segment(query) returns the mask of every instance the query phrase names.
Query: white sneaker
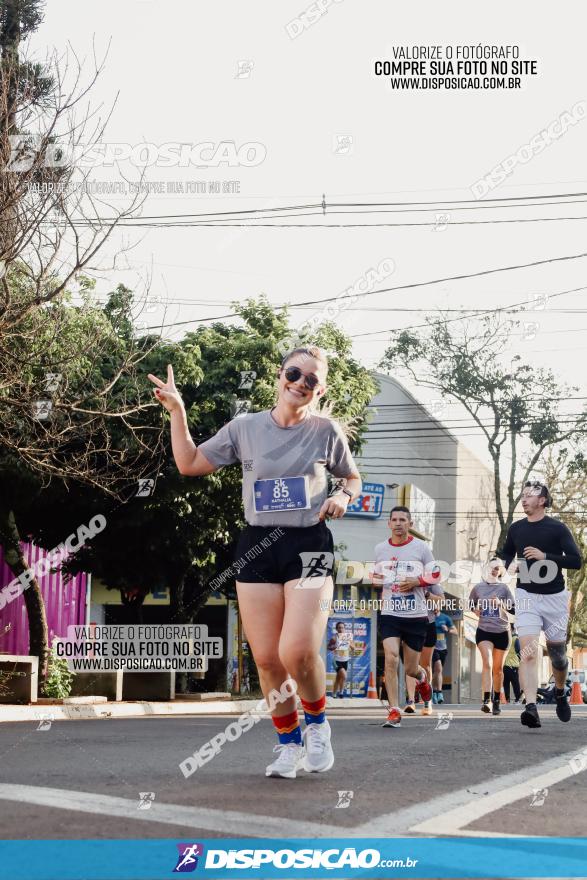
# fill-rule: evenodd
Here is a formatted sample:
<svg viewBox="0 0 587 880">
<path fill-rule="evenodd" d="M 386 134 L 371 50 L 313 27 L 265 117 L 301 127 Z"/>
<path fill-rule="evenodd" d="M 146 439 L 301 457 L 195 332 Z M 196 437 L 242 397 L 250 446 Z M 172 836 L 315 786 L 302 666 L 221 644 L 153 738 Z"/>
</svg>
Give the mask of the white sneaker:
<svg viewBox="0 0 587 880">
<path fill-rule="evenodd" d="M 303 745 L 292 742 L 285 744 L 277 744 L 272 751 L 280 753 L 275 761 L 266 767 L 266 777 L 279 777 L 295 779 L 297 770 L 303 767 L 305 751 Z"/>
<path fill-rule="evenodd" d="M 330 769 L 334 763 L 334 756 L 331 744 L 331 729 L 327 720 L 319 724 L 312 723 L 307 726 L 304 732 L 303 737 L 305 744 L 306 753 L 305 757 L 304 768 L 307 772 L 324 772 Z"/>
</svg>

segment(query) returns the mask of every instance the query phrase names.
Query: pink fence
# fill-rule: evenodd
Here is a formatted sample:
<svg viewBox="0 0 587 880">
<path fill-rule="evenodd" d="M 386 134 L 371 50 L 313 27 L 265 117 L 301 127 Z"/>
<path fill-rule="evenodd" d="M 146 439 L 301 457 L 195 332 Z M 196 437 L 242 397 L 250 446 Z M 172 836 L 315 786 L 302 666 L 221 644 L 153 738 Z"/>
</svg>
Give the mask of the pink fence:
<svg viewBox="0 0 587 880">
<path fill-rule="evenodd" d="M 39 578 L 41 589 L 45 604 L 49 633 L 49 645 L 55 636 L 67 636 L 67 626 L 86 624 L 86 596 L 88 577 L 85 573 L 66 580 L 60 572 L 50 572 Z M 7 603 L 0 611 L 0 653 L 28 655 L 29 634 L 28 623 L 23 595 Z M 33 565 L 46 556 L 45 551 L 35 545 L 22 544 L 24 555 L 29 565 Z M 14 580 L 14 576 L 4 560 L 2 549 L 0 547 L 0 589 Z M 8 632 L 4 633 L 5 627 L 11 624 Z"/>
</svg>

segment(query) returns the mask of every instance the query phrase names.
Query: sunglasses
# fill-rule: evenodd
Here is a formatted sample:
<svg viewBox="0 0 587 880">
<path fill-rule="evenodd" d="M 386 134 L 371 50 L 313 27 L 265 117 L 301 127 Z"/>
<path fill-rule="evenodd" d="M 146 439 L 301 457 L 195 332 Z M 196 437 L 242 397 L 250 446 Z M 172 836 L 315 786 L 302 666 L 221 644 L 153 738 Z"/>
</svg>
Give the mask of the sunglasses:
<svg viewBox="0 0 587 880">
<path fill-rule="evenodd" d="M 302 373 L 302 371 L 297 367 L 293 366 L 285 369 L 285 376 L 288 382 L 296 382 L 304 375 L 304 384 L 307 389 L 313 391 L 319 383 L 319 379 L 315 375 L 311 374 L 307 375 Z"/>
</svg>

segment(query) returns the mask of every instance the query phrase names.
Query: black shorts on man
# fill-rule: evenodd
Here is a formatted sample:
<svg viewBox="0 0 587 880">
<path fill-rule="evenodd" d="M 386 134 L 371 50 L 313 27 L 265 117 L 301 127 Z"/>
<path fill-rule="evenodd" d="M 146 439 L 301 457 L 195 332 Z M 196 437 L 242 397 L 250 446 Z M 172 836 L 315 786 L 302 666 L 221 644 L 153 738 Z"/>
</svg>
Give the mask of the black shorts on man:
<svg viewBox="0 0 587 880">
<path fill-rule="evenodd" d="M 432 661 L 434 665 L 438 659 L 440 661 L 442 666 L 444 667 L 448 651 L 448 649 L 435 649 L 433 653 Z"/>
<path fill-rule="evenodd" d="M 428 648 L 434 648 L 436 644 L 437 639 L 436 626 L 434 621 L 428 622 L 428 626 L 423 647 Z"/>
<path fill-rule="evenodd" d="M 380 634 L 382 640 L 389 638 L 398 638 L 414 651 L 420 652 L 424 644 L 428 625 L 428 621 L 427 617 L 418 618 L 402 617 L 386 614 L 381 614 L 378 621 Z"/>
</svg>

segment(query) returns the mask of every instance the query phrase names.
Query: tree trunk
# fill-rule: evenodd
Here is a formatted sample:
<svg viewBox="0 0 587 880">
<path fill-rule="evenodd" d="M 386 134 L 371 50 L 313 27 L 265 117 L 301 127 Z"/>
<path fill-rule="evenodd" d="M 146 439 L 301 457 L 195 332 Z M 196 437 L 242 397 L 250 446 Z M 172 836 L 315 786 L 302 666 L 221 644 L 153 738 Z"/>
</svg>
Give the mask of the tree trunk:
<svg viewBox="0 0 587 880">
<path fill-rule="evenodd" d="M 13 510 L 9 510 L 0 517 L 0 542 L 4 550 L 5 561 L 16 578 L 29 571 L 30 581 L 22 593 L 26 607 L 29 627 L 29 654 L 39 658 L 39 682 L 44 682 L 49 651 L 48 640 L 48 628 L 44 603 L 39 584 L 36 577 L 28 565 L 22 552 L 18 530 Z"/>
<path fill-rule="evenodd" d="M 0 160 L 2 164 L 2 172 L 0 176 L 0 256 L 9 259 L 17 232 L 17 222 L 18 210 L 15 196 L 18 186 L 17 173 L 7 169 L 11 153 L 10 137 L 17 133 L 16 121 L 18 86 L 20 30 L 20 12 L 18 0 L 7 0 L 3 14 L 4 26 L 0 34 L 0 60 L 1 78 L 0 89 L 3 107 L 0 111 Z"/>
</svg>

